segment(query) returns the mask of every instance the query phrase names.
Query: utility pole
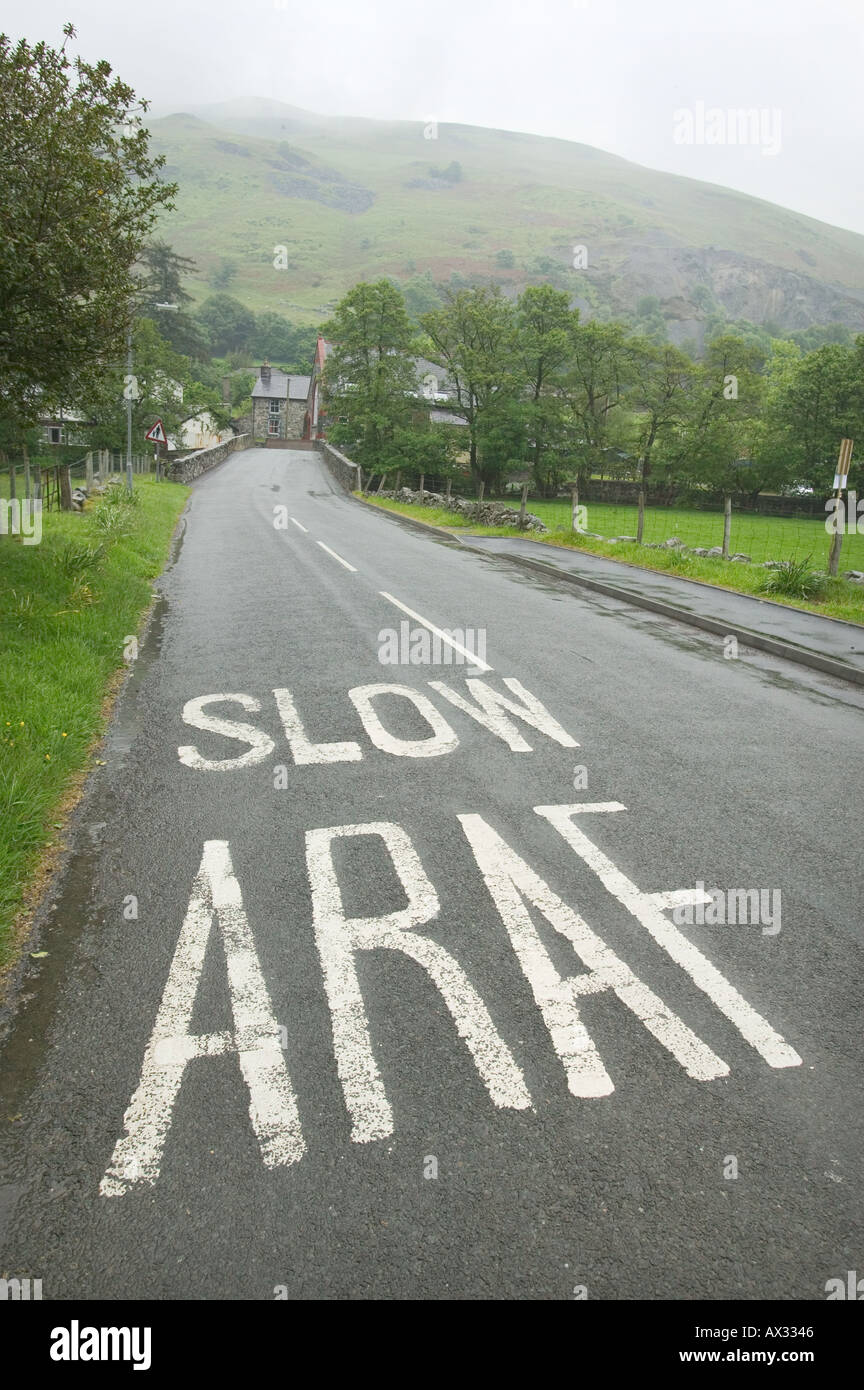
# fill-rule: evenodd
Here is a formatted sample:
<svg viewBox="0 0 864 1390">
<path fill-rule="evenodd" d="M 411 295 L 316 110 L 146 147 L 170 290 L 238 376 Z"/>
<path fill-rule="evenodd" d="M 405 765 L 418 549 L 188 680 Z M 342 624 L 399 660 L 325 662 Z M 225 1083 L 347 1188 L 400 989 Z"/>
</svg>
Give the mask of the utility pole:
<svg viewBox="0 0 864 1390">
<path fill-rule="evenodd" d="M 132 342 L 133 322 L 130 318 L 127 334 L 127 369 L 125 391 L 127 406 L 127 437 L 126 460 L 126 479 L 127 491 L 131 494 L 133 490 L 132 439 L 132 418 L 134 381 L 133 366 L 133 349 Z M 153 307 L 164 310 L 177 311 L 181 307 L 177 304 L 161 303 L 157 302 Z"/>
<path fill-rule="evenodd" d="M 131 494 L 133 490 L 132 445 L 132 419 L 133 397 L 133 358 L 132 335 L 132 320 L 130 319 L 127 335 L 127 369 L 125 387 L 127 410 L 127 438 L 126 461 L 126 475 L 127 491 Z"/>
</svg>

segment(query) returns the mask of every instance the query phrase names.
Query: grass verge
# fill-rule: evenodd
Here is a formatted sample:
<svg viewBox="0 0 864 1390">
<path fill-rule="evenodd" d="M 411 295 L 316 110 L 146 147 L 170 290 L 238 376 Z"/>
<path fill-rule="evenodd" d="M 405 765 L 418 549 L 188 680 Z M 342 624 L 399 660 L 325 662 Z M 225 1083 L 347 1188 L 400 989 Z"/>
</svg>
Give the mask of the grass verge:
<svg viewBox="0 0 864 1390">
<path fill-rule="evenodd" d="M 42 543 L 26 547 L 18 537 L 0 536 L 0 889 L 0 972 L 14 956 L 17 918 L 29 901 L 28 890 L 47 854 L 56 849 L 64 816 L 74 802 L 107 717 L 109 697 L 124 663 L 124 639 L 137 634 L 152 597 L 152 580 L 161 572 L 189 488 L 138 477 L 132 506 L 117 492 L 78 513 L 44 513 Z"/>
<path fill-rule="evenodd" d="M 542 533 L 529 533 L 528 538 L 553 547 L 576 549 L 624 562 L 642 568 L 669 573 L 711 584 L 730 591 L 767 598 L 797 609 L 864 625 L 864 587 L 842 579 L 827 579 L 821 597 L 807 600 L 766 593 L 763 588 L 768 572 L 758 566 L 678 553 L 673 550 L 654 550 L 635 544 L 611 542 L 587 538 L 571 530 L 560 529 Z M 444 509 L 394 502 L 390 499 L 377 499 L 373 494 L 363 500 L 381 508 L 410 516 L 427 523 L 469 535 L 525 537 L 517 528 L 479 527 L 457 513 Z"/>
</svg>

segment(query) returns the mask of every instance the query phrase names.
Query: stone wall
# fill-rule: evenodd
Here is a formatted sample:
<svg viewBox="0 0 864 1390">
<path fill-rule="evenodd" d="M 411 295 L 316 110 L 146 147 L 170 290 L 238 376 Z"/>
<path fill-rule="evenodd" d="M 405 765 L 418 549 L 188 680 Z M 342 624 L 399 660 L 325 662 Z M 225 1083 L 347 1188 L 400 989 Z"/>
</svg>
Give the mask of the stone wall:
<svg viewBox="0 0 864 1390">
<path fill-rule="evenodd" d="M 521 525 L 520 510 L 497 501 L 485 501 L 481 503 L 476 500 L 453 495 L 448 499 L 446 494 L 425 490 L 422 496 L 419 492 L 406 487 L 399 490 L 373 491 L 370 495 L 405 503 L 453 511 L 469 519 L 478 525 L 498 527 L 517 527 Z M 526 510 L 524 528 L 529 531 L 544 532 L 548 529 L 543 521 L 536 515 Z"/>
<path fill-rule="evenodd" d="M 348 459 L 324 440 L 317 440 L 316 447 L 323 457 L 334 480 L 345 490 L 349 492 L 357 490 L 359 467 Z"/>
<path fill-rule="evenodd" d="M 304 431 L 306 408 L 306 400 L 288 400 L 287 405 L 285 435 L 286 439 L 300 439 L 303 435 Z"/>
<path fill-rule="evenodd" d="M 253 447 L 254 442 L 251 435 L 240 435 L 208 449 L 200 450 L 174 462 L 171 466 L 167 476 L 172 481 L 188 484 L 220 463 L 233 452 Z"/>
</svg>

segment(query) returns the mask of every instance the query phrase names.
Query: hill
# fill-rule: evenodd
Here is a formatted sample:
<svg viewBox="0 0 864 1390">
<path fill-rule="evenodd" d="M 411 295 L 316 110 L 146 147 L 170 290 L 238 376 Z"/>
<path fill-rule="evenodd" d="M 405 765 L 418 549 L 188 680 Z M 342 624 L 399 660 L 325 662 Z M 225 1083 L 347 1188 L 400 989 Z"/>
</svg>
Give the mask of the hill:
<svg viewBox="0 0 864 1390">
<path fill-rule="evenodd" d="M 474 127 L 319 116 L 273 100 L 231 101 L 150 121 L 154 149 L 166 155 L 166 176 L 180 182 L 177 210 L 164 218 L 159 233 L 197 261 L 202 277 L 190 287 L 199 301 L 214 289 L 225 289 L 258 311 L 268 307 L 300 322 L 316 322 L 356 280 L 388 275 L 413 285 L 417 302 L 433 283 L 494 278 L 511 290 L 546 279 L 567 288 L 586 313 L 631 314 L 640 298 L 656 297 L 673 340 L 699 337 L 704 318 L 721 305 L 727 315 L 790 331 L 833 320 L 864 331 L 864 238 L 739 192 L 648 169 L 592 147 L 552 138 Z M 585 247 L 588 262 L 574 269 L 574 247 Z M 275 248 L 282 246 L 284 269 L 274 269 Z"/>
</svg>

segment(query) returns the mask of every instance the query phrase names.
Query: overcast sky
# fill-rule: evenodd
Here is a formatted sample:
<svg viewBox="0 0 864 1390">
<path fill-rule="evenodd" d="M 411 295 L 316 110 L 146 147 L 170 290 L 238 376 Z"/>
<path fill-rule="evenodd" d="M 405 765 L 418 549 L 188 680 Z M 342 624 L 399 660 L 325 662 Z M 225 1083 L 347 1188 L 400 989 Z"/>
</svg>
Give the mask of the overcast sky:
<svg viewBox="0 0 864 1390">
<path fill-rule="evenodd" d="M 247 95 L 266 96 L 325 113 L 466 123 L 553 135 L 601 147 L 648 166 L 724 184 L 864 233 L 864 0 L 499 0 L 242 0 L 140 0 L 5 0 L 3 28 L 13 36 L 59 41 L 65 19 L 78 28 L 78 50 L 89 59 L 104 58 L 161 112 Z M 761 113 L 755 142 L 740 144 L 725 113 L 742 107 Z"/>
</svg>

